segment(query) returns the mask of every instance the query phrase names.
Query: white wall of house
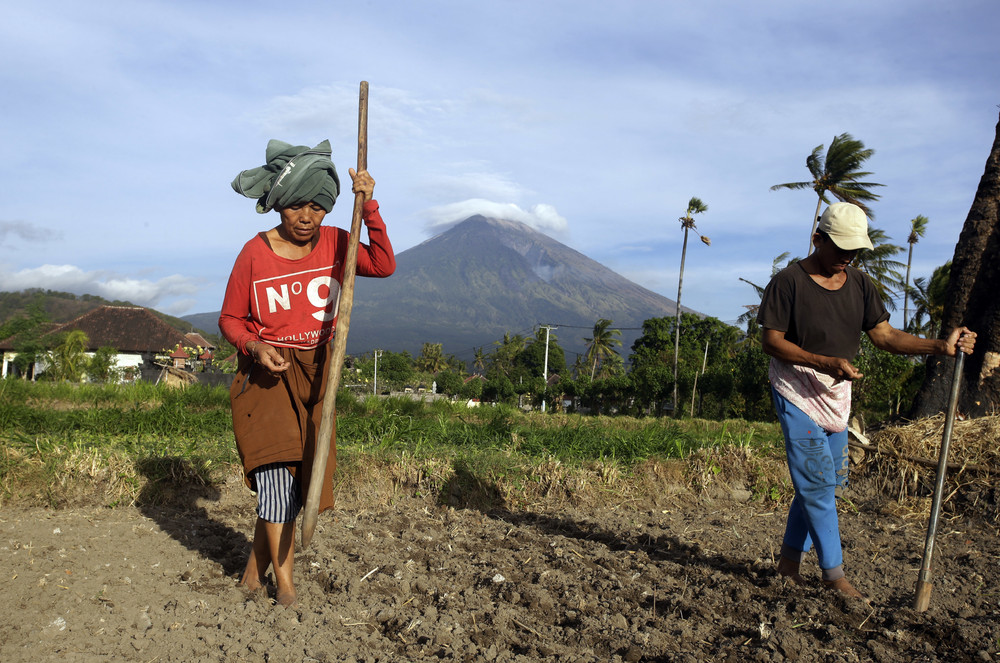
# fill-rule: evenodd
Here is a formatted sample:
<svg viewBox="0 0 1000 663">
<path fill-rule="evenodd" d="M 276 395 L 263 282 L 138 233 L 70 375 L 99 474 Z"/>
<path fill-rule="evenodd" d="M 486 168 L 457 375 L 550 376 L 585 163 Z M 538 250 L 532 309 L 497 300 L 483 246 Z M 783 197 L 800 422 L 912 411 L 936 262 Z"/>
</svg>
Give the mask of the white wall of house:
<svg viewBox="0 0 1000 663">
<path fill-rule="evenodd" d="M 115 357 L 114 367 L 117 369 L 125 369 L 141 367 L 143 363 L 141 354 L 118 353 Z M 0 378 L 4 378 L 13 373 L 13 363 L 18 353 L 11 351 L 4 351 L 2 358 L 2 368 L 0 368 Z M 35 375 L 43 374 L 48 365 L 44 358 L 40 357 L 35 366 Z M 94 352 L 86 352 L 86 356 L 91 359 L 94 355 Z"/>
<path fill-rule="evenodd" d="M 120 353 L 116 355 L 115 362 L 115 368 L 132 368 L 141 366 L 143 363 L 141 355 L 137 354 L 130 354 Z M 93 353 L 88 353 L 88 356 L 93 356 Z"/>
</svg>

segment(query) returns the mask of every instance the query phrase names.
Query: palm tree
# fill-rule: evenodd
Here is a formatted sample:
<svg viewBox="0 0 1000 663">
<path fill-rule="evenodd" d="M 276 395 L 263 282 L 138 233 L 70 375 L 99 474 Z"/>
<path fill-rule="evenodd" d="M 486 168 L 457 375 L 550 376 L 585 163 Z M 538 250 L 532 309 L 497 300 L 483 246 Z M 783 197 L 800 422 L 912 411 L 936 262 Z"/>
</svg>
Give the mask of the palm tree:
<svg viewBox="0 0 1000 663">
<path fill-rule="evenodd" d="M 510 373 L 514 366 L 514 363 L 517 357 L 525 348 L 527 339 L 519 334 L 512 335 L 506 331 L 502 340 L 494 343 L 497 347 L 491 357 L 490 364 L 490 368 L 504 375 L 509 377 Z"/>
<path fill-rule="evenodd" d="M 673 391 L 675 414 L 677 410 L 677 402 L 678 388 L 677 384 L 679 344 L 681 316 L 681 300 L 683 276 L 686 256 L 686 252 L 689 230 L 697 231 L 692 214 L 699 214 L 707 211 L 708 207 L 698 197 L 692 197 L 689 201 L 685 216 L 679 218 L 684 234 L 678 284 L 678 291 L 676 303 L 675 326 L 675 343 L 673 363 L 673 376 L 674 384 Z M 707 236 L 700 236 L 701 241 L 707 245 L 711 246 L 711 241 Z"/>
<path fill-rule="evenodd" d="M 591 379 L 593 380 L 599 363 L 610 358 L 618 352 L 613 348 L 622 345 L 621 340 L 615 337 L 621 334 L 620 330 L 609 328 L 612 323 L 610 319 L 601 318 L 594 325 L 592 338 L 583 338 L 588 343 L 586 357 L 591 366 Z"/>
<path fill-rule="evenodd" d="M 852 203 L 861 207 L 869 217 L 874 218 L 873 214 L 864 202 L 878 200 L 880 196 L 869 189 L 885 185 L 876 183 L 859 181 L 873 173 L 859 170 L 862 166 L 874 153 L 874 149 L 866 149 L 861 141 L 855 139 L 847 132 L 833 138 L 824 158 L 822 152 L 824 145 L 817 146 L 806 160 L 806 165 L 813 179 L 809 181 L 785 183 L 772 186 L 769 190 L 786 189 L 813 189 L 818 195 L 816 210 L 813 216 L 807 254 L 812 252 L 812 239 L 823 203 L 829 204 L 828 192 L 840 201 Z"/>
<path fill-rule="evenodd" d="M 907 241 L 909 245 L 908 256 L 904 286 L 904 330 L 907 326 L 908 322 L 909 285 L 913 250 L 914 245 L 925 235 L 929 221 L 924 215 L 919 215 L 911 220 L 911 231 L 908 237 Z"/>
<path fill-rule="evenodd" d="M 475 349 L 473 364 L 473 367 L 479 371 L 484 373 L 486 366 L 486 354 L 485 356 L 482 346 Z"/>
<path fill-rule="evenodd" d="M 888 310 L 897 310 L 893 294 L 903 286 L 903 278 L 901 272 L 904 264 L 891 258 L 904 250 L 900 246 L 889 243 L 890 237 L 881 229 L 869 227 L 868 236 L 874 248 L 870 250 L 864 249 L 859 251 L 853 265 L 867 274 L 872 280 L 884 304 Z"/>
<path fill-rule="evenodd" d="M 87 334 L 81 330 L 73 330 L 68 333 L 60 344 L 50 351 L 49 357 L 53 367 L 53 374 L 57 379 L 76 382 L 82 379 L 87 359 L 86 354 L 86 348 L 89 341 Z"/>
<path fill-rule="evenodd" d="M 935 269 L 929 281 L 919 277 L 915 279 L 912 291 L 915 307 L 915 313 L 906 331 L 915 334 L 922 334 L 928 338 L 936 338 L 940 330 L 944 314 L 947 287 L 950 276 L 951 261 L 949 261 Z"/>
<path fill-rule="evenodd" d="M 439 343 L 423 343 L 421 354 L 416 361 L 415 364 L 418 370 L 434 374 L 442 370 L 449 365 L 443 354 L 443 344 Z"/>
</svg>

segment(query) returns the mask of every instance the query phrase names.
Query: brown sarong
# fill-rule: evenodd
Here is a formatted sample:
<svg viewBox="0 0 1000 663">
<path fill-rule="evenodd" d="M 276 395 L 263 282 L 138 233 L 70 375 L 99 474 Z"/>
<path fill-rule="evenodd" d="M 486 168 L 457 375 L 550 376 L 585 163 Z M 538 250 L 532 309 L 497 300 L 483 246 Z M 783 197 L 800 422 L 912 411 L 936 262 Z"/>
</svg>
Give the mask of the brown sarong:
<svg viewBox="0 0 1000 663">
<path fill-rule="evenodd" d="M 303 350 L 278 347 L 274 348 L 290 363 L 289 369 L 276 377 L 245 355 L 239 355 L 239 365 L 230 390 L 234 432 L 247 486 L 253 489 L 249 474 L 256 468 L 269 463 L 284 463 L 299 480 L 303 504 L 307 493 L 316 446 L 316 438 L 321 424 L 322 406 L 332 355 L 329 343 L 312 350 Z M 319 503 L 320 513 L 333 507 L 333 476 L 336 466 L 336 436 L 334 419 L 334 429 L 329 441 L 330 452 Z"/>
</svg>

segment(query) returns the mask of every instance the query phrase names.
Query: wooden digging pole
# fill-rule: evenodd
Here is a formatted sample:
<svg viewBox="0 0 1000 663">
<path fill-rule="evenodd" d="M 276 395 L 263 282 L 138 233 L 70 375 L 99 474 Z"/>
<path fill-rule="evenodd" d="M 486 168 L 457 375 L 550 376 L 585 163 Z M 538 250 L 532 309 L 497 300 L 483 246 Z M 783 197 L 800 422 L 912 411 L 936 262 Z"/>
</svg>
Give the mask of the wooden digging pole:
<svg viewBox="0 0 1000 663">
<path fill-rule="evenodd" d="M 329 457 L 331 439 L 334 431 L 336 398 L 345 357 L 347 340 L 353 301 L 357 257 L 362 221 L 362 213 L 365 194 L 358 191 L 355 195 L 352 221 L 339 300 L 335 335 L 333 342 L 333 353 L 321 413 L 321 422 L 317 436 L 315 454 L 306 498 L 302 523 L 301 545 L 304 549 L 310 544 L 317 522 L 320 497 Z M 368 82 L 362 81 L 360 86 L 357 172 L 367 170 L 367 140 Z"/>
<path fill-rule="evenodd" d="M 965 355 L 958 349 L 956 356 L 951 393 L 944 426 L 942 442 L 940 446 L 935 489 L 933 496 L 931 510 L 922 563 L 917 582 L 913 608 L 917 612 L 923 612 L 927 610 L 933 585 L 931 581 L 931 563 L 937 526 L 942 500 L 946 473 L 949 448 L 955 416 Z"/>
</svg>

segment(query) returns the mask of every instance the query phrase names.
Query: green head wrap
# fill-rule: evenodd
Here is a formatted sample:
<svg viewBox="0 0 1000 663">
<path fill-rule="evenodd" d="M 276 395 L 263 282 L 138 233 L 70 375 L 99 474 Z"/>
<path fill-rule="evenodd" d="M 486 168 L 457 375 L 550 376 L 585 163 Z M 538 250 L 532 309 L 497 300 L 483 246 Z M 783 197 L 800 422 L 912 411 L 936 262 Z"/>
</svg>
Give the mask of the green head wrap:
<svg viewBox="0 0 1000 663">
<path fill-rule="evenodd" d="M 298 204 L 313 202 L 319 205 L 327 212 L 331 212 L 340 188 L 339 176 L 331 159 L 332 152 L 329 140 L 325 140 L 313 148 L 291 145 L 282 141 L 271 139 L 266 147 L 266 165 L 242 171 L 232 182 L 233 189 L 238 193 L 247 197 L 257 199 L 256 209 L 258 213 L 265 213 L 276 207 L 283 208 Z"/>
</svg>

